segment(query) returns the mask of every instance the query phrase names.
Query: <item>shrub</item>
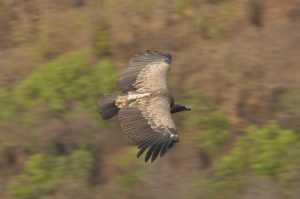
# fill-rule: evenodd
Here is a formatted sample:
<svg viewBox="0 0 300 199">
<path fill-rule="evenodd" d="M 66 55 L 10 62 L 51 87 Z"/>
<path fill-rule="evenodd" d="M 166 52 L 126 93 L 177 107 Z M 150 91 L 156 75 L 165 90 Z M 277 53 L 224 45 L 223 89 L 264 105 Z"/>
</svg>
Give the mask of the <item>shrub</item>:
<svg viewBox="0 0 300 199">
<path fill-rule="evenodd" d="M 230 136 L 230 130 L 231 126 L 229 121 L 223 111 L 217 106 L 213 102 L 209 97 L 200 96 L 192 93 L 186 103 L 187 104 L 192 107 L 191 113 L 186 115 L 186 119 L 184 125 L 189 130 L 192 144 L 200 148 L 200 149 L 210 153 L 214 153 L 221 149 L 227 142 Z"/>
<path fill-rule="evenodd" d="M 276 123 L 272 122 L 262 127 L 251 126 L 246 130 L 246 134 L 238 139 L 230 153 L 221 158 L 213 167 L 214 173 L 214 177 L 208 180 L 200 181 L 197 182 L 197 186 L 200 186 L 205 192 L 207 196 L 203 198 L 236 198 L 243 188 L 244 182 L 247 182 L 247 178 L 251 175 L 271 178 L 273 182 L 284 186 L 290 190 L 299 186 L 300 170 L 300 151 L 299 136 L 294 131 L 281 129 Z"/>
<path fill-rule="evenodd" d="M 15 106 L 13 102 L 14 100 L 13 96 L 7 91 L 3 89 L 0 88 L 0 105 L 1 109 L 0 114 L 0 126 L 6 122 L 6 119 L 14 113 L 16 107 Z"/>
<path fill-rule="evenodd" d="M 109 55 L 111 51 L 111 47 L 110 44 L 111 42 L 108 28 L 105 28 L 99 27 L 95 29 L 93 33 L 93 45 L 96 55 L 100 57 L 103 56 Z"/>
<path fill-rule="evenodd" d="M 94 67 L 90 62 L 90 58 L 87 52 L 82 52 L 78 53 L 74 53 L 63 56 L 47 64 L 43 65 L 36 70 L 17 86 L 15 93 L 17 97 L 19 105 L 30 108 L 37 107 L 43 107 L 43 109 L 49 112 L 63 113 L 71 109 L 74 104 L 91 108 L 94 108 L 97 98 L 97 93 L 102 93 L 111 92 L 114 87 L 114 82 L 116 74 L 116 70 L 109 60 L 105 60 Z"/>
<path fill-rule="evenodd" d="M 17 176 L 14 180 L 10 182 L 8 187 L 8 191 L 13 198 L 24 199 L 39 199 L 45 196 L 51 195 L 55 193 L 59 188 L 65 184 L 69 184 L 73 181 L 82 183 L 86 183 L 88 172 L 91 170 L 93 162 L 92 161 L 92 157 L 90 153 L 82 149 L 77 149 L 74 153 L 69 156 L 64 156 L 56 157 L 48 154 L 42 153 L 38 153 L 33 155 L 29 157 L 21 174 Z"/>
<path fill-rule="evenodd" d="M 63 174 L 65 162 L 65 159 L 61 158 L 57 158 L 49 157 L 44 154 L 36 154 L 29 157 L 29 158 L 22 173 L 9 184 L 8 190 L 11 195 L 15 198 L 30 199 L 28 198 L 36 199 L 40 198 L 45 195 L 49 195 L 55 191 L 61 183 L 60 178 Z"/>
</svg>

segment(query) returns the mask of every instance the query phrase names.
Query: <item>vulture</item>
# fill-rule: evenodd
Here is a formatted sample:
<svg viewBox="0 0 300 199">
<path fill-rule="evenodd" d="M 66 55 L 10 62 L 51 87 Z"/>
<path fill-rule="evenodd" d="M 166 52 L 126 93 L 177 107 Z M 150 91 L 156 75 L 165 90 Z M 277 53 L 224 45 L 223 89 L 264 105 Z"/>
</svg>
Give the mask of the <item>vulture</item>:
<svg viewBox="0 0 300 199">
<path fill-rule="evenodd" d="M 125 134 L 139 149 L 136 157 L 140 157 L 146 150 L 145 162 L 151 159 L 151 163 L 156 159 L 158 155 L 163 156 L 174 144 L 179 142 L 177 131 L 173 120 L 171 114 L 192 109 L 187 106 L 182 104 L 176 104 L 173 97 L 169 91 L 167 83 L 167 75 L 172 59 L 171 54 L 166 54 L 156 51 L 149 50 L 144 53 L 133 56 L 129 62 L 129 67 L 124 70 L 118 77 L 116 82 L 116 86 L 122 93 L 118 96 L 109 93 L 99 100 L 96 107 L 97 111 L 104 121 L 118 115 L 122 130 Z"/>
</svg>

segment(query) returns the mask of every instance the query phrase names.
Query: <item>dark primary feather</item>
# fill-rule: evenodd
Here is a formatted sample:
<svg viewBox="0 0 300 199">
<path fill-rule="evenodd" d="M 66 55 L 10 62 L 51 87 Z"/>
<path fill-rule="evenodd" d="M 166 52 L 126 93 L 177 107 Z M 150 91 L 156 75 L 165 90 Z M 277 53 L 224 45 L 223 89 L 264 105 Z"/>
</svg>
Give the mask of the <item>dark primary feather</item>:
<svg viewBox="0 0 300 199">
<path fill-rule="evenodd" d="M 134 67 L 145 66 L 153 62 L 165 62 L 169 64 L 171 64 L 172 60 L 172 58 L 170 54 L 166 54 L 156 51 L 147 50 L 145 53 L 139 54 L 138 54 L 134 56 L 130 59 L 129 64 L 130 67 Z"/>
<path fill-rule="evenodd" d="M 129 108 L 124 108 L 120 110 L 119 117 L 121 124 L 122 128 L 125 133 L 138 147 L 140 149 L 137 155 L 139 157 L 148 149 L 145 157 L 145 161 L 147 161 L 151 158 L 152 163 L 157 157 L 159 153 L 161 156 L 166 153 L 169 148 L 171 147 L 171 143 L 175 143 L 178 142 L 178 137 L 175 129 L 171 129 L 166 127 L 151 127 L 149 119 L 146 119 L 139 108 L 135 107 L 127 107 Z M 157 120 L 160 118 L 152 118 L 151 119 Z"/>
<path fill-rule="evenodd" d="M 122 93 L 122 99 L 121 97 L 117 99 L 120 110 L 116 105 L 115 98 L 106 98 L 98 104 L 97 109 L 103 118 L 109 118 L 117 114 L 118 114 L 123 131 L 133 143 L 137 145 L 139 150 L 136 157 L 139 157 L 145 153 L 145 161 L 151 160 L 152 163 L 160 154 L 161 158 L 173 145 L 179 141 L 175 125 L 172 119 L 170 106 L 173 106 L 174 101 L 168 90 L 167 82 L 166 78 L 168 70 L 172 61 L 171 55 L 155 51 L 147 51 L 144 53 L 136 55 L 130 60 L 129 65 L 118 78 L 116 84 L 118 88 Z M 183 107 L 175 106 L 172 110 L 172 112 L 176 112 L 183 111 Z M 141 97 L 135 97 L 140 94 L 151 94 Z"/>
<path fill-rule="evenodd" d="M 126 93 L 130 91 L 133 91 L 137 89 L 135 84 L 138 77 L 141 72 L 142 71 L 147 70 L 147 68 L 150 64 L 157 63 L 164 63 L 171 64 L 172 60 L 172 59 L 171 55 L 162 53 L 157 51 L 146 51 L 145 53 L 136 55 L 130 59 L 129 63 L 129 67 L 124 70 L 124 71 L 117 79 L 116 85 L 118 89 L 124 93 Z"/>
</svg>

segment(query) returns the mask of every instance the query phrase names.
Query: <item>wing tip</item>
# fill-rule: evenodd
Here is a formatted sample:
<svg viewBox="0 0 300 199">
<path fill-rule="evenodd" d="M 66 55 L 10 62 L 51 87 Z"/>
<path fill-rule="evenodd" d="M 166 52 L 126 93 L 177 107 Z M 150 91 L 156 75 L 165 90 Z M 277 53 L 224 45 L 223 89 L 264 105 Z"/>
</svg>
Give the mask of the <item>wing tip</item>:
<svg viewBox="0 0 300 199">
<path fill-rule="evenodd" d="M 170 135 L 172 136 L 166 137 L 165 137 L 156 142 L 146 145 L 141 145 L 137 147 L 140 149 L 138 153 L 137 154 L 137 158 L 139 158 L 148 148 L 148 150 L 145 157 L 145 162 L 147 162 L 149 161 L 149 159 L 152 164 L 160 154 L 160 157 L 163 157 L 167 152 L 174 144 L 179 142 L 178 136 L 173 134 Z"/>
<path fill-rule="evenodd" d="M 146 50 L 145 54 L 148 54 L 157 56 L 163 59 L 162 60 L 162 61 L 167 63 L 170 64 L 172 63 L 172 58 L 171 54 L 167 53 L 163 53 L 159 51 L 153 50 Z"/>
<path fill-rule="evenodd" d="M 159 51 L 153 50 L 147 50 L 143 53 L 137 54 L 130 59 L 129 64 L 131 65 L 135 65 L 132 63 L 137 62 L 152 62 L 157 61 L 164 62 L 170 64 L 171 64 L 172 60 L 172 58 L 171 54 L 167 53 L 163 53 Z"/>
</svg>

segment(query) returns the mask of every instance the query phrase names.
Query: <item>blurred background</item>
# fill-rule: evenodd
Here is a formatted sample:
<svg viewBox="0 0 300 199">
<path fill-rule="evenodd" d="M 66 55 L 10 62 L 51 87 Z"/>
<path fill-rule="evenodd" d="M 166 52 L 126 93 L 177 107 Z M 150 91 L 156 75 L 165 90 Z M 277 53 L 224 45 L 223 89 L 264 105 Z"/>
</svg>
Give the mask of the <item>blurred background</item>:
<svg viewBox="0 0 300 199">
<path fill-rule="evenodd" d="M 300 0 L 167 0 L 161 1 L 141 0 L 0 0 L 0 199 L 125 199 L 129 198 L 216 199 L 300 199 L 300 22 Z M 136 159 L 136 149 L 122 134 L 117 118 L 110 121 L 101 121 L 95 110 L 96 101 L 105 93 L 118 93 L 114 85 L 117 74 L 126 67 L 130 57 L 148 49 L 171 53 L 174 58 L 169 78 L 170 87 L 177 102 L 188 104 L 194 110 L 174 115 L 181 141 L 163 158 L 158 158 L 155 163 L 144 163 L 143 158 Z"/>
</svg>

